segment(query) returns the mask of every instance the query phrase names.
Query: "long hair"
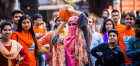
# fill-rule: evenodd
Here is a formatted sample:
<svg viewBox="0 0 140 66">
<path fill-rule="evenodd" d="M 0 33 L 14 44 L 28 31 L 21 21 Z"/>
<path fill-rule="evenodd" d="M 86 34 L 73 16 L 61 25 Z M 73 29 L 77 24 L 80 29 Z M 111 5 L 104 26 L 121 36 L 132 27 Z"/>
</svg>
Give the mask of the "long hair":
<svg viewBox="0 0 140 66">
<path fill-rule="evenodd" d="M 111 21 L 112 25 L 113 25 L 113 29 L 115 29 L 115 26 L 112 20 L 110 19 L 106 19 L 104 22 L 103 27 L 101 31 L 101 33 L 105 34 L 103 33 L 106 32 L 106 27 L 105 27 L 107 22 L 110 21 Z"/>
<path fill-rule="evenodd" d="M 56 24 L 54 25 L 53 30 L 57 29 L 58 26 Z M 54 20 L 55 24 L 57 20 L 57 19 L 61 17 L 57 16 Z"/>
<path fill-rule="evenodd" d="M 6 25 L 9 25 L 12 29 L 11 25 L 12 26 L 10 22 L 9 21 L 5 21 L 1 23 L 1 33 L 2 31 Z"/>
<path fill-rule="evenodd" d="M 48 31 L 46 32 L 51 31 L 51 26 L 49 22 L 48 21 L 45 23 L 49 25 L 45 27 L 48 29 L 46 30 Z"/>
<path fill-rule="evenodd" d="M 38 64 L 39 57 L 38 54 L 38 48 L 37 41 L 35 37 L 35 34 L 33 28 L 33 22 L 31 21 L 31 17 L 28 15 L 23 15 L 20 19 L 18 23 L 18 26 L 17 31 L 20 32 L 23 30 L 22 25 L 22 21 L 25 19 L 29 19 L 31 23 L 31 29 L 30 27 L 29 31 L 31 34 L 35 44 L 35 57 Z"/>
</svg>

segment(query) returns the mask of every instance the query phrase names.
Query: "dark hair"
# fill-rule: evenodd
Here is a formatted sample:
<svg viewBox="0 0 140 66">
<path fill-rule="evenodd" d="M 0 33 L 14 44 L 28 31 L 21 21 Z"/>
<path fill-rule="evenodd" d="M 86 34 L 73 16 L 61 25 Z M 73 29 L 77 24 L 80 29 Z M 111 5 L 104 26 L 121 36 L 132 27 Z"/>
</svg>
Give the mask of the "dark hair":
<svg viewBox="0 0 140 66">
<path fill-rule="evenodd" d="M 108 21 L 112 21 L 111 22 L 113 26 L 113 29 L 115 29 L 115 26 L 112 20 L 108 18 L 109 19 L 107 19 L 103 22 L 104 24 L 103 25 L 103 29 L 102 27 L 101 33 L 105 34 L 103 33 L 106 32 L 106 27 L 105 26 Z"/>
<path fill-rule="evenodd" d="M 23 30 L 22 25 L 22 21 L 25 19 L 29 19 L 31 22 L 31 29 L 30 27 L 29 31 L 31 34 L 35 44 L 35 52 L 36 62 L 39 58 L 38 57 L 38 48 L 37 41 L 35 37 L 35 34 L 33 28 L 33 22 L 31 21 L 31 17 L 28 15 L 23 15 L 20 19 L 18 23 L 18 26 L 17 31 L 20 32 Z"/>
<path fill-rule="evenodd" d="M 55 23 L 56 23 L 57 19 L 61 17 L 58 16 L 54 19 Z M 57 27 L 57 25 L 55 24 L 53 28 L 54 31 Z"/>
<path fill-rule="evenodd" d="M 13 18 L 15 14 L 18 13 L 24 14 L 25 13 L 21 10 L 13 10 L 11 14 Z"/>
<path fill-rule="evenodd" d="M 125 14 L 124 19 L 125 19 L 128 14 L 129 16 L 134 18 L 135 21 L 135 17 L 134 13 L 131 13 L 129 12 Z"/>
<path fill-rule="evenodd" d="M 33 20 L 35 20 L 39 18 L 43 19 L 42 15 L 38 14 L 36 14 L 33 16 Z"/>
<path fill-rule="evenodd" d="M 110 33 L 113 32 L 117 35 L 117 38 L 119 36 L 118 31 L 116 29 L 112 29 L 108 31 L 108 37 Z"/>
<path fill-rule="evenodd" d="M 136 19 L 135 24 L 139 24 L 140 26 L 140 19 Z"/>
<path fill-rule="evenodd" d="M 47 30 L 48 31 L 46 32 L 51 31 L 51 26 L 49 22 L 50 21 L 45 22 L 49 25 L 47 27 L 46 25 Z"/>
<path fill-rule="evenodd" d="M 118 12 L 119 14 L 119 11 L 115 9 L 113 10 L 112 10 L 111 14 L 115 12 Z"/>
<path fill-rule="evenodd" d="M 5 21 L 1 23 L 1 33 L 2 31 L 6 25 L 12 26 L 10 22 L 6 21 Z M 11 28 L 12 28 L 12 27 L 11 26 Z"/>
<path fill-rule="evenodd" d="M 13 24 L 13 20 L 6 20 L 6 22 L 11 22 L 9 23 Z"/>
<path fill-rule="evenodd" d="M 104 9 L 103 12 L 106 11 L 107 11 L 109 17 L 109 11 L 106 9 Z"/>
<path fill-rule="evenodd" d="M 125 12 L 123 12 L 121 16 L 123 19 L 125 15 Z"/>
<path fill-rule="evenodd" d="M 87 16 L 85 17 L 89 17 L 88 13 L 86 11 L 82 12 Z"/>
<path fill-rule="evenodd" d="M 58 18 L 61 18 L 58 16 L 53 20 L 56 22 Z"/>
<path fill-rule="evenodd" d="M 89 17 L 86 18 L 91 19 L 92 19 L 93 23 L 94 23 L 94 22 L 93 18 Z"/>
<path fill-rule="evenodd" d="M 136 11 L 136 15 L 139 15 L 139 11 Z"/>
</svg>

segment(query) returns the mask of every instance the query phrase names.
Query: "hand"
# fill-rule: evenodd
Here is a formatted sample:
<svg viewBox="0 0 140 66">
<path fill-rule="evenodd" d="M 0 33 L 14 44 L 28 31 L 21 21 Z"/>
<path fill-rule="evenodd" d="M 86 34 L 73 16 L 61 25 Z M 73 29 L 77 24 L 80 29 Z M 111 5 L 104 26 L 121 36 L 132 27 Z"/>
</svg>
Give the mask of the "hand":
<svg viewBox="0 0 140 66">
<path fill-rule="evenodd" d="M 24 58 L 22 57 L 18 59 L 16 59 L 16 64 L 18 64 L 23 61 L 24 61 Z"/>
<path fill-rule="evenodd" d="M 43 52 L 43 47 L 40 47 L 38 48 L 40 52 Z"/>
<path fill-rule="evenodd" d="M 19 64 L 20 63 L 18 58 L 17 60 L 16 58 L 16 64 Z"/>
<path fill-rule="evenodd" d="M 65 24 L 69 22 L 67 21 L 63 21 L 64 22 L 61 22 Z"/>
<path fill-rule="evenodd" d="M 50 57 L 52 57 L 52 53 L 48 51 L 44 52 Z"/>
<path fill-rule="evenodd" d="M 67 8 L 64 10 L 72 11 L 70 10 L 74 10 L 74 8 L 72 6 L 68 5 L 67 4 Z"/>
<path fill-rule="evenodd" d="M 102 63 L 104 63 L 104 58 L 102 58 Z"/>
<path fill-rule="evenodd" d="M 45 30 L 46 28 L 46 23 L 45 22 L 41 23 L 44 25 L 42 25 Z"/>
<path fill-rule="evenodd" d="M 39 39 L 43 36 L 41 35 L 37 35 L 36 38 Z"/>
</svg>

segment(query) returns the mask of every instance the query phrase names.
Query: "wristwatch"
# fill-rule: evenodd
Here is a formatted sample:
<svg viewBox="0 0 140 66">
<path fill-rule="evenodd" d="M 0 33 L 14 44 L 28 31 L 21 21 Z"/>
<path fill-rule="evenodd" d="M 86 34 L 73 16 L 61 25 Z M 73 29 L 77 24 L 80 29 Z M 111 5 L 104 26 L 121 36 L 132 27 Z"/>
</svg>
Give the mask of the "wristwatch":
<svg viewBox="0 0 140 66">
<path fill-rule="evenodd" d="M 19 63 L 19 59 L 17 59 L 16 62 L 17 65 Z"/>
</svg>

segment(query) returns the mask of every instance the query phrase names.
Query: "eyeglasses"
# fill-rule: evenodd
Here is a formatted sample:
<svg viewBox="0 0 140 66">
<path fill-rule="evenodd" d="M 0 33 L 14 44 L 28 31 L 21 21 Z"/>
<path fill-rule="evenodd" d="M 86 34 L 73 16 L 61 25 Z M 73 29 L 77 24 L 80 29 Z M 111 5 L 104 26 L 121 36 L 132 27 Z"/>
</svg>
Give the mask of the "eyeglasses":
<svg viewBox="0 0 140 66">
<path fill-rule="evenodd" d="M 71 23 L 73 24 L 67 24 L 70 26 L 74 26 L 78 24 L 75 23 Z"/>
</svg>

